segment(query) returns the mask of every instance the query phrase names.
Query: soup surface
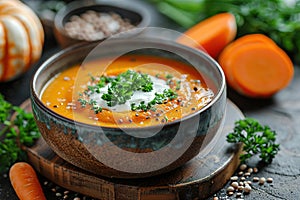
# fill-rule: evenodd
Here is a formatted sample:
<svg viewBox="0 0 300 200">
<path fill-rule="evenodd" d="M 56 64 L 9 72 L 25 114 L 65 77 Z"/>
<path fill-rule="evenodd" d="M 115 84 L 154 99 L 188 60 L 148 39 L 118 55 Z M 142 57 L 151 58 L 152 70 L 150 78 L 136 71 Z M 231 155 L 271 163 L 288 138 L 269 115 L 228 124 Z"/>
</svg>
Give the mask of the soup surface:
<svg viewBox="0 0 300 200">
<path fill-rule="evenodd" d="M 101 59 L 85 63 L 68 68 L 55 76 L 47 83 L 41 95 L 42 102 L 55 112 L 63 116 L 76 121 L 94 125 L 99 125 L 107 127 L 139 127 L 162 124 L 179 119 L 200 109 L 211 101 L 214 95 L 213 91 L 208 87 L 200 73 L 195 69 L 187 64 L 169 59 L 152 56 L 132 55 L 126 55 L 112 61 L 112 59 Z"/>
</svg>

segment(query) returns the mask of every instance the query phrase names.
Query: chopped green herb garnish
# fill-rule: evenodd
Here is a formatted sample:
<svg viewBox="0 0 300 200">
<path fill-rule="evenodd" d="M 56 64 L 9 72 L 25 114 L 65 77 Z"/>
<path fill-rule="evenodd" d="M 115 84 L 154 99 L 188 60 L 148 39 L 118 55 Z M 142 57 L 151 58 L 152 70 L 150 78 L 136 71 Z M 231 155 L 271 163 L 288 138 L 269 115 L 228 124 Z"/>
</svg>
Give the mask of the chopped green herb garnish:
<svg viewBox="0 0 300 200">
<path fill-rule="evenodd" d="M 135 111 L 136 110 L 140 110 L 145 111 L 154 109 L 156 109 L 152 107 L 157 104 L 162 104 L 167 101 L 169 100 L 173 100 L 173 99 L 177 98 L 178 95 L 173 90 L 169 89 L 168 90 L 164 90 L 163 94 L 155 93 L 155 98 L 147 104 L 146 105 L 144 101 L 140 102 L 140 104 L 139 105 L 131 104 L 131 110 Z"/>
<path fill-rule="evenodd" d="M 28 113 L 19 107 L 11 105 L 9 102 L 5 101 L 2 95 L 0 93 L 0 118 L 1 128 L 0 135 L 1 139 L 0 144 L 0 173 L 8 171 L 10 166 L 17 161 L 26 160 L 26 153 L 21 149 L 21 145 L 32 146 L 36 140 L 40 137 L 40 134 L 36 124 L 32 113 Z M 11 114 L 15 111 L 17 114 L 14 120 L 10 120 Z"/>
<path fill-rule="evenodd" d="M 111 81 L 111 80 L 103 76 L 102 76 L 96 84 L 92 85 L 88 85 L 87 88 L 88 88 L 85 92 L 85 94 L 89 96 L 91 94 L 96 93 L 100 93 L 100 88 L 106 87 L 105 86 L 106 84 Z M 92 76 L 91 77 L 91 81 L 94 82 L 96 81 L 96 78 Z"/>
<path fill-rule="evenodd" d="M 97 114 L 100 112 L 102 112 L 102 108 L 99 106 L 98 106 L 96 101 L 92 99 L 90 99 L 88 103 L 91 107 L 92 111 L 93 109 L 96 115 Z"/>
<path fill-rule="evenodd" d="M 172 85 L 173 84 L 173 80 L 171 79 L 167 79 L 166 84 L 168 85 Z"/>
<path fill-rule="evenodd" d="M 166 116 L 164 116 L 165 121 L 168 122 L 168 117 Z"/>
<path fill-rule="evenodd" d="M 267 163 L 271 163 L 273 159 L 279 150 L 279 144 L 275 144 L 276 136 L 276 132 L 271 130 L 269 126 L 262 126 L 257 120 L 250 118 L 243 119 L 235 122 L 234 132 L 227 134 L 227 141 L 231 143 L 239 143 L 239 142 L 243 143 L 243 149 L 244 153 L 240 155 L 241 162 L 245 162 L 248 159 L 255 155 L 260 153 L 260 157 L 263 161 Z"/>
<path fill-rule="evenodd" d="M 133 104 L 132 102 L 131 106 L 131 110 L 134 111 L 139 110 L 146 111 L 150 109 L 148 106 L 148 103 L 147 106 L 143 100 L 137 107 L 134 102 Z"/>
<path fill-rule="evenodd" d="M 79 98 L 78 100 L 80 103 L 82 107 L 86 107 L 86 106 L 88 102 L 88 101 L 82 98 Z"/>
<path fill-rule="evenodd" d="M 173 90 L 169 89 L 164 91 L 164 95 L 171 100 L 172 100 L 178 97 L 177 92 L 176 94 Z"/>
<path fill-rule="evenodd" d="M 140 90 L 144 92 L 149 92 L 153 90 L 153 83 L 150 78 L 147 74 L 138 73 L 134 71 L 130 70 L 127 71 L 118 75 L 116 79 L 112 80 L 111 85 L 108 89 L 108 92 L 102 95 L 102 99 L 106 100 L 108 106 L 114 106 L 118 104 L 123 104 L 128 100 L 130 99 L 134 92 Z"/>
<path fill-rule="evenodd" d="M 181 86 L 181 81 L 179 80 L 177 81 L 176 82 L 176 90 L 180 90 Z"/>
<path fill-rule="evenodd" d="M 97 113 L 103 110 L 98 106 L 96 101 L 92 100 L 87 101 L 90 95 L 96 93 L 100 93 L 100 88 L 106 87 L 106 84 L 110 83 L 106 93 L 102 94 L 101 98 L 106 101 L 107 105 L 111 107 L 117 105 L 123 104 L 132 97 L 135 91 L 149 92 L 153 90 L 153 83 L 151 79 L 148 74 L 139 73 L 131 70 L 129 70 L 120 74 L 116 77 L 107 77 L 103 76 L 99 78 L 93 77 L 92 82 L 87 88 L 81 96 L 78 100 L 81 104 L 82 107 L 84 107 L 88 104 L 90 105 L 92 110 L 93 110 Z M 140 102 L 139 105 L 131 104 L 131 110 L 140 110 L 144 111 L 151 110 L 156 110 L 152 107 L 157 104 L 161 104 L 168 100 L 172 100 L 177 98 L 177 93 L 170 89 L 163 91 L 163 94 L 155 94 L 155 98 L 150 102 L 146 104 L 144 101 Z M 171 81 L 172 75 L 166 75 L 169 79 L 166 81 Z M 176 83 L 180 85 L 180 81 Z M 155 75 L 159 77 L 159 74 Z M 86 95 L 86 99 L 84 98 Z"/>
<path fill-rule="evenodd" d="M 166 79 L 170 79 L 174 77 L 173 76 L 172 74 L 167 74 L 166 77 Z"/>
<path fill-rule="evenodd" d="M 89 75 L 91 79 L 91 81 L 95 81 L 96 80 L 94 76 L 91 74 L 89 74 Z"/>
</svg>

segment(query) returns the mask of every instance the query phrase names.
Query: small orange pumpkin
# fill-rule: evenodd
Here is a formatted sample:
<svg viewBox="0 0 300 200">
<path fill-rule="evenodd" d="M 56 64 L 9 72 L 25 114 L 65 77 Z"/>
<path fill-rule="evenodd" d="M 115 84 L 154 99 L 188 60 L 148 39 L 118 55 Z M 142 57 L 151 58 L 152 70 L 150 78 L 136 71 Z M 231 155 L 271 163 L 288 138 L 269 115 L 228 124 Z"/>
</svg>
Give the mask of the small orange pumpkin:
<svg viewBox="0 0 300 200">
<path fill-rule="evenodd" d="M 27 6 L 21 2 L 17 0 L 0 0 L 0 82 L 12 80 L 17 77 L 29 69 L 32 65 L 35 62 L 39 59 L 42 53 L 43 46 L 44 40 L 44 33 L 42 25 L 39 19 L 33 11 Z"/>
</svg>

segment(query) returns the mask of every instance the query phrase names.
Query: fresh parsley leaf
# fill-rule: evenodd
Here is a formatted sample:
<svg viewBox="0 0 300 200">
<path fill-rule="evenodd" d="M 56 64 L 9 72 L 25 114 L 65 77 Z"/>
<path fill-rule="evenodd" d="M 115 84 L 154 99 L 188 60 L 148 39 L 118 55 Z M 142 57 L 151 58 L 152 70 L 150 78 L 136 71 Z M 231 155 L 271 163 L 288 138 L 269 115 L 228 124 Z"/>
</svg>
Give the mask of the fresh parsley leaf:
<svg viewBox="0 0 300 200">
<path fill-rule="evenodd" d="M 4 100 L 3 96 L 0 93 L 0 116 L 1 120 L 0 145 L 0 173 L 6 172 L 13 163 L 17 161 L 26 160 L 26 154 L 21 148 L 22 145 L 28 146 L 32 146 L 36 140 L 40 137 L 40 133 L 36 124 L 32 113 L 28 113 L 19 107 L 15 106 Z M 14 120 L 10 120 L 12 112 L 16 112 L 16 116 Z"/>
<path fill-rule="evenodd" d="M 144 92 L 149 92 L 153 90 L 153 83 L 151 79 L 148 74 L 140 73 L 132 70 L 128 70 L 122 73 L 115 77 L 109 77 L 103 76 L 99 78 L 91 76 L 92 80 L 91 79 L 92 84 L 88 86 L 86 90 L 81 94 L 78 100 L 82 107 L 87 107 L 85 106 L 90 105 L 92 110 L 94 110 L 96 114 L 102 111 L 102 108 L 98 106 L 96 101 L 92 100 L 88 100 L 91 94 L 96 93 L 100 93 L 100 88 L 105 87 L 106 84 L 110 83 L 106 93 L 102 94 L 101 98 L 106 101 L 107 105 L 111 107 L 117 105 L 126 103 L 127 100 L 131 99 L 131 98 L 135 91 L 139 91 L 140 90 Z M 163 94 L 155 94 L 155 98 L 147 104 L 145 102 L 141 102 L 137 105 L 133 103 L 131 106 L 131 111 L 140 110 L 144 111 L 151 110 L 155 110 L 154 105 L 163 103 L 168 100 L 174 100 L 178 95 L 173 90 L 169 89 L 163 92 Z M 172 74 L 166 75 L 167 81 L 172 81 Z M 180 89 L 180 81 L 177 81 L 177 90 Z"/>
<path fill-rule="evenodd" d="M 267 163 L 271 163 L 275 156 L 278 152 L 280 148 L 279 149 L 279 144 L 275 144 L 276 136 L 276 131 L 271 130 L 269 126 L 263 126 L 256 120 L 252 118 L 244 118 L 246 119 L 236 121 L 235 126 L 233 132 L 227 135 L 227 141 L 230 143 L 243 143 L 243 151 L 246 153 L 241 154 L 240 157 L 241 162 L 245 162 L 248 159 L 257 154 L 261 154 L 260 155 L 261 160 Z"/>
<path fill-rule="evenodd" d="M 117 78 L 111 81 L 111 85 L 108 89 L 108 92 L 103 94 L 101 98 L 107 101 L 107 105 L 110 106 L 114 106 L 118 104 L 123 104 L 128 100 L 130 99 L 134 92 L 140 90 L 144 92 L 149 92 L 153 90 L 153 83 L 148 75 L 146 74 L 139 73 L 131 70 L 127 70 L 127 71 L 118 75 Z"/>
<path fill-rule="evenodd" d="M 2 96 L 0 93 L 0 103 L 1 101 L 0 108 L 0 122 L 3 123 L 7 120 L 10 114 L 11 108 L 12 110 L 12 105 L 4 100 L 3 94 Z"/>
</svg>

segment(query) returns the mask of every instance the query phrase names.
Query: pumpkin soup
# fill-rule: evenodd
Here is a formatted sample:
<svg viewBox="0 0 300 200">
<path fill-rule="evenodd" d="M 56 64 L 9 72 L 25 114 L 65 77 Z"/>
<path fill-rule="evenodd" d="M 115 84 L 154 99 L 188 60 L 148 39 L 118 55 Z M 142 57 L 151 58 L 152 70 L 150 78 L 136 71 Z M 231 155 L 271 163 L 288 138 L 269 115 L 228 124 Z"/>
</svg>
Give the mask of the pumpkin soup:
<svg viewBox="0 0 300 200">
<path fill-rule="evenodd" d="M 179 119 L 199 110 L 210 102 L 214 95 L 211 89 L 208 88 L 203 78 L 196 69 L 185 63 L 166 58 L 161 58 L 153 56 L 131 55 L 126 55 L 114 60 L 112 63 L 110 59 L 100 59 L 83 64 L 74 66 L 63 71 L 52 78 L 43 90 L 41 98 L 45 105 L 55 112 L 70 119 L 89 124 L 110 127 L 139 127 L 163 124 Z"/>
</svg>

